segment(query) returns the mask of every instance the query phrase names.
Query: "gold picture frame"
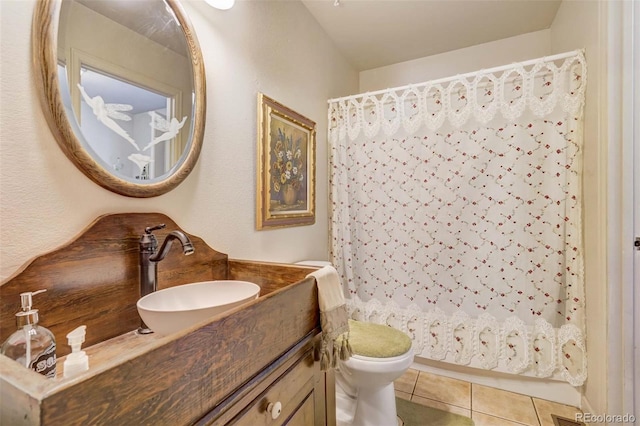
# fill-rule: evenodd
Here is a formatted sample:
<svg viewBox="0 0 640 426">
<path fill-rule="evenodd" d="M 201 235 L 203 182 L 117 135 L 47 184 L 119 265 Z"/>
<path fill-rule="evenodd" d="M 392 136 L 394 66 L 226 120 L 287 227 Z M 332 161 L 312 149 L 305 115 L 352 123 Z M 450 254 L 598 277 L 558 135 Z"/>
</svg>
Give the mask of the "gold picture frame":
<svg viewBox="0 0 640 426">
<path fill-rule="evenodd" d="M 310 225 L 315 223 L 315 179 L 316 123 L 287 107 L 261 93 L 258 93 L 257 154 L 257 204 L 256 226 L 257 230 L 280 227 Z"/>
</svg>

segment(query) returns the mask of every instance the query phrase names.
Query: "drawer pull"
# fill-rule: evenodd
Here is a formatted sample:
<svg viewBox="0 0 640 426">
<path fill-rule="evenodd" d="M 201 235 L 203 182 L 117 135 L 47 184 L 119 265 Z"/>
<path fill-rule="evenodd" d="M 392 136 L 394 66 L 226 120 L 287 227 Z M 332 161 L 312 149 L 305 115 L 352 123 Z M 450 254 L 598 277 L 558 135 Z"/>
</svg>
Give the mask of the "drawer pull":
<svg viewBox="0 0 640 426">
<path fill-rule="evenodd" d="M 269 403 L 267 407 L 267 412 L 271 413 L 271 417 L 273 420 L 277 419 L 280 415 L 282 411 L 282 404 L 278 401 L 275 403 Z"/>
</svg>

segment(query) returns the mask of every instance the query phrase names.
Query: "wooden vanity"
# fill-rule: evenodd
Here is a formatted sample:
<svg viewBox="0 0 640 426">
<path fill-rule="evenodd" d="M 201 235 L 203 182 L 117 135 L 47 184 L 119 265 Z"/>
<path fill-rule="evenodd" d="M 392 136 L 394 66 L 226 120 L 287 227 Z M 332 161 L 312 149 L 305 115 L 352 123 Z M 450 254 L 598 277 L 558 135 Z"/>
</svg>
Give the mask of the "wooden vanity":
<svg viewBox="0 0 640 426">
<path fill-rule="evenodd" d="M 319 332 L 319 315 L 315 279 L 306 277 L 314 268 L 291 265 L 227 259 L 226 255 L 212 250 L 200 238 L 189 235 L 196 251 L 192 256 L 184 256 L 176 246 L 158 266 L 159 288 L 215 279 L 247 280 L 261 286 L 260 298 L 189 329 L 169 336 L 141 335 L 135 332 L 140 322 L 135 305 L 138 298 L 138 241 L 145 227 L 165 223 L 168 227 L 156 233 L 160 243 L 171 230 L 180 229 L 169 217 L 158 213 L 104 215 L 86 229 L 78 238 L 64 247 L 35 259 L 0 287 L 0 338 L 4 341 L 15 329 L 15 314 L 20 308 L 20 292 L 48 289 L 34 298 L 34 307 L 40 310 L 41 324 L 56 334 L 58 378 L 48 379 L 0 355 L 0 423 L 10 425 L 71 425 L 75 424 L 154 425 L 335 425 L 335 406 L 333 376 L 320 370 L 316 354 Z M 90 370 L 74 378 L 62 378 L 64 357 L 69 353 L 65 334 L 82 324 L 87 325 L 87 340 L 83 348 L 89 356 Z"/>
</svg>

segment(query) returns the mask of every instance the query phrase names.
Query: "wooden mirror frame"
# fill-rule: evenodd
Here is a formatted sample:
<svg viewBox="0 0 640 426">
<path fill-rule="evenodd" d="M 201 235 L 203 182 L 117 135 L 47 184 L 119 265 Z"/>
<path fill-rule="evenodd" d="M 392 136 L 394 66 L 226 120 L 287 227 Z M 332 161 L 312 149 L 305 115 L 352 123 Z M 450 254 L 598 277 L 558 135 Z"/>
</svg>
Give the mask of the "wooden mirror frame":
<svg viewBox="0 0 640 426">
<path fill-rule="evenodd" d="M 85 148 L 71 127 L 61 98 L 57 67 L 57 45 L 59 18 L 62 0 L 40 0 L 36 2 L 32 28 L 32 49 L 34 72 L 40 100 L 48 123 L 57 142 L 67 157 L 88 177 L 102 187 L 125 196 L 143 198 L 159 196 L 173 189 L 187 177 L 197 162 L 202 146 L 206 108 L 206 87 L 204 67 L 202 55 L 195 33 L 182 7 L 177 0 L 164 0 L 173 11 L 183 31 L 192 63 L 194 90 L 193 133 L 189 151 L 171 175 L 158 182 L 140 184 L 125 180 L 113 174 L 96 161 Z"/>
</svg>

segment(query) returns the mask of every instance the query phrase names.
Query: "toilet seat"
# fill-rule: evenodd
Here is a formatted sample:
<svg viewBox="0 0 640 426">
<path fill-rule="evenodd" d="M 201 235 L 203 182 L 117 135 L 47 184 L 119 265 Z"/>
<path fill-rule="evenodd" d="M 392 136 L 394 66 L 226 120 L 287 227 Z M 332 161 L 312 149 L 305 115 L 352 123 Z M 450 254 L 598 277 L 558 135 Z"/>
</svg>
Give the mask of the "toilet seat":
<svg viewBox="0 0 640 426">
<path fill-rule="evenodd" d="M 352 354 L 350 359 L 353 359 L 367 362 L 382 363 L 391 363 L 404 360 L 407 356 L 410 351 L 404 352 L 404 354 L 392 357 L 383 358 L 375 357 L 369 357 L 361 355 L 356 354 Z"/>
<path fill-rule="evenodd" d="M 354 355 L 362 356 L 374 359 L 386 359 L 401 356 L 405 354 L 411 349 L 412 343 L 410 337 L 403 332 L 394 328 L 385 325 L 363 322 L 349 319 L 349 342 Z"/>
</svg>

